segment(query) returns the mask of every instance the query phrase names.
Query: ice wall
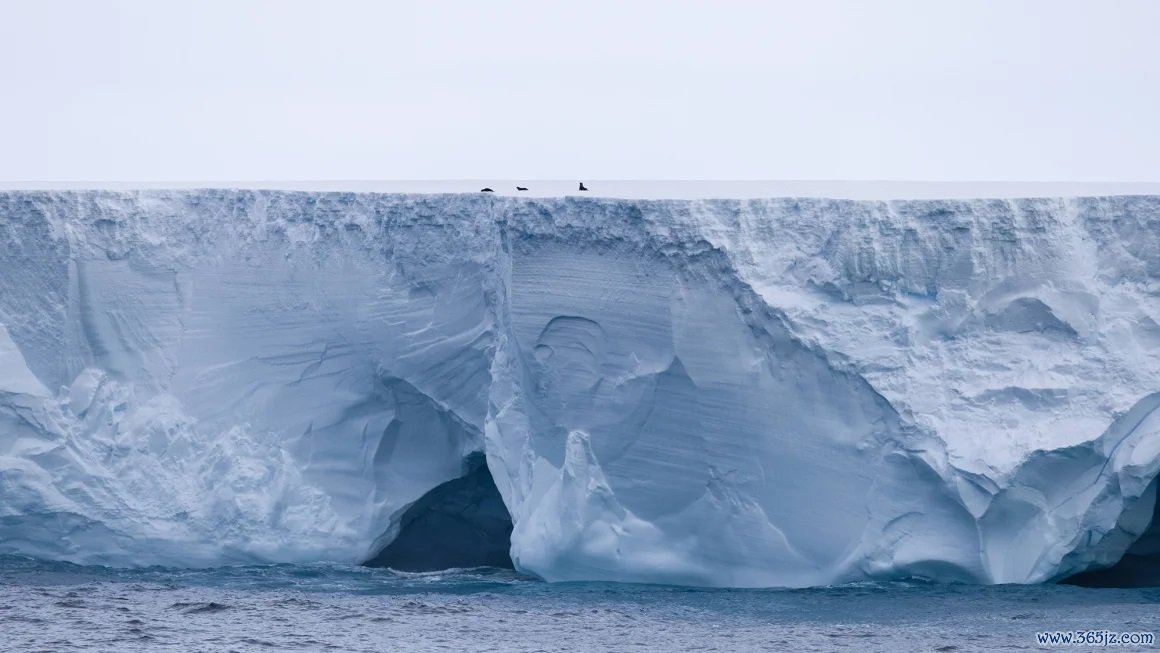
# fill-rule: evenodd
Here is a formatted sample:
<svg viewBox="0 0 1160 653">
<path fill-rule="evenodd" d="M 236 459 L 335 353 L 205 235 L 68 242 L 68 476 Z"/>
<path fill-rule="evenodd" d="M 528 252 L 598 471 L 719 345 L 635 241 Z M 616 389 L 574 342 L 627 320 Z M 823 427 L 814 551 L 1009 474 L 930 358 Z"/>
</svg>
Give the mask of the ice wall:
<svg viewBox="0 0 1160 653">
<path fill-rule="evenodd" d="M 0 194 L 0 552 L 109 564 L 215 564 L 256 561 L 367 560 L 392 543 L 409 506 L 463 473 L 465 459 L 481 451 L 514 525 L 510 551 L 517 568 L 551 580 L 598 579 L 722 585 L 806 585 L 908 575 L 979 582 L 1038 582 L 1113 563 L 1150 527 L 1160 447 L 1160 197 L 900 202 L 801 200 L 639 201 L 208 190 Z"/>
</svg>

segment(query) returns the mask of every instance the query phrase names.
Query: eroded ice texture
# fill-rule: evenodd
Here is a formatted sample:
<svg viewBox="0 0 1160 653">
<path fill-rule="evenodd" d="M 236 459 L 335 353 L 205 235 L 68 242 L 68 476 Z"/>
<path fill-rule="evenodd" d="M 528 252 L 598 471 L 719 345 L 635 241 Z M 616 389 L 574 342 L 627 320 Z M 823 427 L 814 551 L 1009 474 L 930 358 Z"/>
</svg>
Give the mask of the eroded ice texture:
<svg viewBox="0 0 1160 653">
<path fill-rule="evenodd" d="M 214 191 L 0 193 L 0 552 L 114 565 L 371 560 L 385 551 L 424 506 L 477 506 L 474 495 L 432 491 L 465 474 L 465 462 L 481 452 L 512 523 L 510 558 L 518 569 L 552 580 L 619 580 L 732 586 L 809 585 L 910 575 L 977 582 L 1039 582 L 1115 564 L 1129 549 L 1148 566 L 1160 455 L 1160 201 L 1154 197 L 996 201 L 665 201 Z"/>
</svg>

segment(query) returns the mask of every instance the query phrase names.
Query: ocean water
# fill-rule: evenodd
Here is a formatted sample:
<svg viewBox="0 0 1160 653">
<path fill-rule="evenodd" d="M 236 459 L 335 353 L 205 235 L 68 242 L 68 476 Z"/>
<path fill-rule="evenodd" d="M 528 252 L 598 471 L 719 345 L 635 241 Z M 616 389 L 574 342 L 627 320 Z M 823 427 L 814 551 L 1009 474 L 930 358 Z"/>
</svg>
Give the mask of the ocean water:
<svg viewBox="0 0 1160 653">
<path fill-rule="evenodd" d="M 894 651 L 1100 650 L 1100 646 L 1053 648 L 1038 645 L 1036 632 L 1086 629 L 1160 634 L 1160 589 L 1093 589 L 1068 586 L 995 586 L 941 585 L 919 582 L 864 583 L 804 590 L 730 590 L 601 583 L 548 584 L 507 570 L 484 568 L 419 574 L 337 565 L 281 565 L 192 570 L 158 568 L 123 570 L 0 557 L 0 651 L 607 651 Z M 1113 647 L 1117 650 L 1158 650 L 1151 647 Z"/>
</svg>

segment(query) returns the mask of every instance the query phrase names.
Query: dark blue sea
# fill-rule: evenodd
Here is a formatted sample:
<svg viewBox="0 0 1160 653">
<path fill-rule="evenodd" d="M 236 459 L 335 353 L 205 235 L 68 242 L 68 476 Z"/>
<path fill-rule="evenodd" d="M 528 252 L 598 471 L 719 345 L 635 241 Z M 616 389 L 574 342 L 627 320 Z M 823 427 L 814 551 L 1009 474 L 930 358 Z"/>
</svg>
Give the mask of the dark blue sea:
<svg viewBox="0 0 1160 653">
<path fill-rule="evenodd" d="M 604 583 L 550 584 L 509 571 L 487 568 L 418 574 L 336 565 L 282 565 L 193 570 L 156 568 L 125 570 L 0 557 L 0 651 L 368 651 L 837 651 L 1160 650 L 1149 646 L 1040 646 L 1036 633 L 1060 631 L 1160 632 L 1160 589 L 1092 589 L 1060 585 L 987 587 L 916 582 L 867 583 L 803 590 L 729 590 Z"/>
</svg>

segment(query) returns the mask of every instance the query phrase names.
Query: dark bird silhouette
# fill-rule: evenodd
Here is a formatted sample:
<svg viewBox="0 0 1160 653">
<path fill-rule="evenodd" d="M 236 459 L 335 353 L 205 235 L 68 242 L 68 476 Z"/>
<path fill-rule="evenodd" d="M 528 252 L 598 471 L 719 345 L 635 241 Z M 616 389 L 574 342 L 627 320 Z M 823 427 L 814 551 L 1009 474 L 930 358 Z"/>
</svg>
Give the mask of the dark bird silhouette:
<svg viewBox="0 0 1160 653">
<path fill-rule="evenodd" d="M 525 191 L 529 189 L 525 187 L 524 187 L 517 186 L 516 189 L 518 191 Z"/>
<path fill-rule="evenodd" d="M 588 190 L 585 186 L 583 182 L 580 182 L 579 185 L 579 191 L 586 191 Z"/>
<path fill-rule="evenodd" d="M 486 187 L 480 190 L 482 191 L 479 192 L 494 192 L 493 189 Z"/>
</svg>

